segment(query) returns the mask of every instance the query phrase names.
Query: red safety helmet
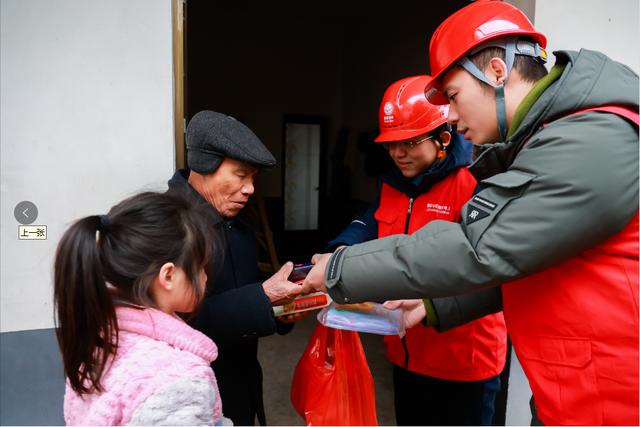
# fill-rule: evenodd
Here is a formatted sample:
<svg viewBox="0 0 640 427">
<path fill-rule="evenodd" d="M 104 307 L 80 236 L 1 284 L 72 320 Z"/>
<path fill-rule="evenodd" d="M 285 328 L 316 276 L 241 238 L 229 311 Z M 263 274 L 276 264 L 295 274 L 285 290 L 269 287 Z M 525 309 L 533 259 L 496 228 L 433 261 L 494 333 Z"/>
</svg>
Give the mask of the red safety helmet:
<svg viewBox="0 0 640 427">
<path fill-rule="evenodd" d="M 433 81 L 426 89 L 425 93 L 432 104 L 444 104 L 449 103 L 441 92 L 439 86 L 442 75 L 450 68 L 475 50 L 493 44 L 486 42 L 496 41 L 496 46 L 502 46 L 498 39 L 526 37 L 531 39 L 536 43 L 516 43 L 515 48 L 515 54 L 522 54 L 538 58 L 546 62 L 546 37 L 535 29 L 524 13 L 514 6 L 501 1 L 485 0 L 478 0 L 473 3 L 459 10 L 445 20 L 436 30 L 431 39 L 429 49 L 430 67 Z"/>
<path fill-rule="evenodd" d="M 379 110 L 379 124 L 380 134 L 374 142 L 386 142 L 407 140 L 427 133 L 447 122 L 448 110 L 448 105 L 431 105 L 424 96 L 426 85 L 431 81 L 431 77 L 427 75 L 420 75 L 402 79 L 391 84 L 385 92 Z"/>
</svg>

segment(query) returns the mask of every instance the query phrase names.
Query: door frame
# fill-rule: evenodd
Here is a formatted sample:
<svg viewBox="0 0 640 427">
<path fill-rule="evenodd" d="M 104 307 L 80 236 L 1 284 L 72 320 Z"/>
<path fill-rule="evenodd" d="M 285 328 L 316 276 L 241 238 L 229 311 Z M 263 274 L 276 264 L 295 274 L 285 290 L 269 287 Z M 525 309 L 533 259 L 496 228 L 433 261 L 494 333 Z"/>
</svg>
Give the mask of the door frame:
<svg viewBox="0 0 640 427">
<path fill-rule="evenodd" d="M 186 152 L 185 139 L 186 119 L 185 115 L 186 95 L 185 87 L 186 75 L 186 62 L 185 58 L 186 50 L 186 0 L 172 0 L 172 42 L 174 97 L 174 123 L 175 167 L 178 169 L 186 167 Z"/>
</svg>

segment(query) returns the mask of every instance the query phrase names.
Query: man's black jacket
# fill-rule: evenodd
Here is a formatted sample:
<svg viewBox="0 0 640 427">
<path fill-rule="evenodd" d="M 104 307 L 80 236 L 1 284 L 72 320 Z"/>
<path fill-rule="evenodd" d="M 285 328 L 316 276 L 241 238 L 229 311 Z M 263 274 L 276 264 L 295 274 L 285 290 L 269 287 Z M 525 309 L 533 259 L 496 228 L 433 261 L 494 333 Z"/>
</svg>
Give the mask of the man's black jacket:
<svg viewBox="0 0 640 427">
<path fill-rule="evenodd" d="M 197 203 L 202 204 L 203 212 L 208 218 L 211 236 L 213 252 L 206 269 L 207 277 L 207 293 L 199 312 L 191 322 L 192 326 L 209 336 L 218 345 L 218 358 L 212 364 L 218 383 L 222 399 L 224 415 L 232 419 L 235 425 L 254 425 L 254 415 L 262 413 L 262 373 L 257 357 L 259 337 L 271 335 L 276 332 L 283 334 L 291 331 L 292 325 L 275 321 L 271 304 L 262 287 L 263 275 L 257 267 L 257 244 L 253 228 L 243 217 L 242 213 L 232 219 L 223 218 L 188 182 L 189 169 L 181 169 L 176 172 L 169 182 L 169 191 L 180 191 L 190 195 Z"/>
</svg>

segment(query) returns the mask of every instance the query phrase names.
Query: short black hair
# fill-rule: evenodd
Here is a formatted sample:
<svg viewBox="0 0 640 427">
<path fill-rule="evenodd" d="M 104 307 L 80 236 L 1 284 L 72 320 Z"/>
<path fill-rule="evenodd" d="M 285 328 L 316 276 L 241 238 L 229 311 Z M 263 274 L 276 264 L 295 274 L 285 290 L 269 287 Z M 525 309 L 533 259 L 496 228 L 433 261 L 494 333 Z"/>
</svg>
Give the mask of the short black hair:
<svg viewBox="0 0 640 427">
<path fill-rule="evenodd" d="M 513 69 L 518 71 L 523 80 L 534 83 L 546 76 L 548 72 L 544 65 L 533 57 L 521 55 L 515 55 Z M 492 58 L 498 57 L 504 60 L 505 58 L 505 51 L 503 48 L 495 47 L 488 47 L 471 56 L 471 60 L 482 72 L 488 65 Z"/>
</svg>

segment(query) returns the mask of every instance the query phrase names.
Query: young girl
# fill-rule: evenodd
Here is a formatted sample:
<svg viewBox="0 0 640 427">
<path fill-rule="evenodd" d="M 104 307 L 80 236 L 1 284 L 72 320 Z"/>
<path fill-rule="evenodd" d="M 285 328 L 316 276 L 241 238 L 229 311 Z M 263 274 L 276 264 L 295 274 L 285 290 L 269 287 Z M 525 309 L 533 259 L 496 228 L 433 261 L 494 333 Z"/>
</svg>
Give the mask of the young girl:
<svg viewBox="0 0 640 427">
<path fill-rule="evenodd" d="M 67 379 L 64 407 L 65 422 L 69 425 L 224 425 L 230 422 L 223 417 L 217 383 L 209 364 L 217 357 L 217 346 L 206 336 L 187 325 L 176 313 L 188 313 L 196 309 L 204 295 L 206 276 L 203 267 L 209 256 L 200 213 L 186 200 L 175 194 L 143 193 L 125 200 L 112 208 L 107 215 L 94 215 L 79 220 L 66 231 L 58 246 L 55 262 L 55 300 L 58 326 L 57 333 Z"/>
</svg>

